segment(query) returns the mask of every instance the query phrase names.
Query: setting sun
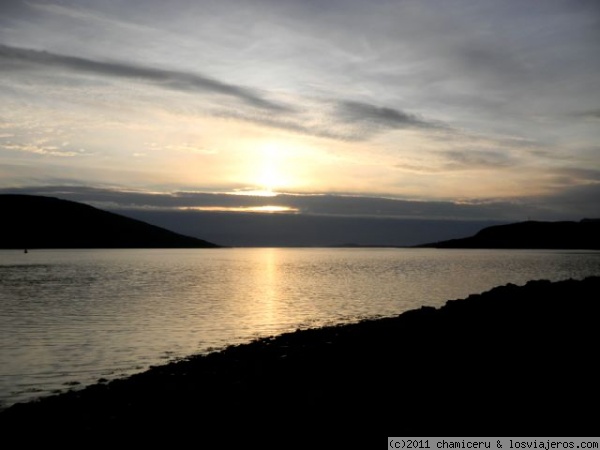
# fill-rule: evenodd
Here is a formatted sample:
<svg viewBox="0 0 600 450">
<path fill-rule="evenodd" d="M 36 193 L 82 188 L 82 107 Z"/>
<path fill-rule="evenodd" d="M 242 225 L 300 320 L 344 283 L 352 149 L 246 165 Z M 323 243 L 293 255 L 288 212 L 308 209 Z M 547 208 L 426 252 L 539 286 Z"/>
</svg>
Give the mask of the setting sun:
<svg viewBox="0 0 600 450">
<path fill-rule="evenodd" d="M 289 183 L 284 173 L 285 167 L 285 161 L 284 148 L 280 145 L 271 142 L 264 145 L 260 151 L 260 167 L 256 184 L 258 187 L 267 193 L 272 193 L 290 184 Z"/>
</svg>

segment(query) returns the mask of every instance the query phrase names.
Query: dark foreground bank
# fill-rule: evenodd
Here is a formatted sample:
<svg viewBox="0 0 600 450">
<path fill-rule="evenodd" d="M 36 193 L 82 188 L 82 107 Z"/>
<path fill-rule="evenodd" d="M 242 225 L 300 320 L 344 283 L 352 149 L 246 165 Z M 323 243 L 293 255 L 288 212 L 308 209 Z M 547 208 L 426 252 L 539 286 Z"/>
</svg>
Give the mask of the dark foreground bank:
<svg viewBox="0 0 600 450">
<path fill-rule="evenodd" d="M 308 448 L 323 448 L 325 439 L 337 449 L 342 444 L 356 444 L 347 448 L 384 448 L 388 436 L 425 435 L 468 436 L 495 435 L 586 436 L 597 435 L 600 382 L 597 362 L 599 348 L 600 276 L 580 281 L 532 281 L 521 287 L 508 285 L 466 299 L 449 301 L 440 309 L 425 307 L 390 318 L 364 321 L 357 324 L 298 331 L 155 368 L 138 375 L 11 407 L 0 414 L 0 430 L 5 439 L 17 435 L 22 442 L 35 438 L 64 441 L 81 436 L 101 439 L 130 437 L 139 438 L 193 436 L 194 448 L 247 448 L 214 442 L 244 443 L 287 438 L 290 443 L 304 442 Z"/>
</svg>

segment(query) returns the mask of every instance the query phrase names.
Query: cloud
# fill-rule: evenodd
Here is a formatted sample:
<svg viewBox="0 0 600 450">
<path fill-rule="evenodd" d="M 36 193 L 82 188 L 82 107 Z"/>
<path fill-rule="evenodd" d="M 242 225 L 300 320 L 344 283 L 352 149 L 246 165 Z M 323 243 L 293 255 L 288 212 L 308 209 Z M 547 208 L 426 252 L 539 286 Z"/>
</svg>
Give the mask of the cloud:
<svg viewBox="0 0 600 450">
<path fill-rule="evenodd" d="M 116 17 L 109 17 L 97 10 L 88 9 L 79 5 L 64 5 L 48 3 L 40 3 L 26 2 L 26 5 L 33 11 L 43 12 L 58 16 L 62 16 L 71 22 L 76 21 L 81 21 L 86 24 L 92 24 L 100 26 L 106 29 L 114 29 L 115 26 L 130 30 L 137 33 L 150 31 L 152 29 L 140 25 L 130 21 L 121 20 Z"/>
<path fill-rule="evenodd" d="M 450 161 L 444 165 L 444 169 L 449 170 L 489 169 L 498 169 L 513 166 L 514 162 L 507 152 L 490 151 L 468 150 L 456 151 L 451 151 L 439 152 Z"/>
<path fill-rule="evenodd" d="M 263 205 L 265 206 L 249 207 L 244 206 L 240 207 L 205 206 L 195 207 L 184 207 L 180 210 L 187 211 L 216 212 L 229 212 L 252 213 L 264 213 L 268 214 L 291 213 L 297 212 L 297 209 L 285 206 L 269 205 Z"/>
<path fill-rule="evenodd" d="M 220 110 L 214 114 L 219 117 L 235 119 L 256 124 L 267 127 L 305 135 L 337 140 L 362 140 L 362 137 L 355 135 L 357 134 L 346 130 L 341 130 L 333 124 L 328 127 L 315 122 L 314 118 L 311 118 L 308 110 L 303 111 L 298 107 L 295 114 L 286 115 L 284 114 L 262 114 L 254 112 L 250 114 L 242 112 L 238 110 Z"/>
<path fill-rule="evenodd" d="M 429 129 L 442 127 L 442 125 L 431 121 L 426 121 L 413 114 L 410 114 L 400 110 L 386 107 L 382 107 L 367 103 L 345 100 L 347 101 L 338 101 L 336 109 L 336 118 L 344 123 L 357 124 L 368 127 L 399 129 L 406 128 L 422 128 Z"/>
<path fill-rule="evenodd" d="M 48 69 L 65 70 L 72 73 L 89 74 L 111 78 L 128 79 L 152 84 L 159 87 L 186 92 L 196 92 L 223 95 L 240 101 L 253 108 L 247 111 L 242 108 L 213 109 L 212 113 L 217 116 L 242 120 L 296 133 L 330 139 L 350 141 L 363 141 L 380 132 L 402 129 L 449 130 L 446 125 L 397 109 L 375 105 L 370 103 L 343 99 L 311 99 L 303 97 L 288 98 L 286 103 L 271 101 L 257 91 L 244 87 L 225 83 L 198 74 L 157 68 L 120 62 L 103 61 L 5 45 L 0 45 L 0 70 L 9 71 Z"/>
<path fill-rule="evenodd" d="M 48 146 L 36 144 L 20 144 L 9 143 L 5 144 L 1 144 L 0 147 L 7 150 L 18 151 L 44 155 L 63 157 L 71 157 L 79 155 L 80 153 L 69 150 L 64 150 L 57 146 Z"/>
<path fill-rule="evenodd" d="M 600 109 L 591 110 L 583 111 L 582 111 L 572 114 L 576 117 L 591 121 L 600 121 Z"/>
<path fill-rule="evenodd" d="M 81 73 L 100 75 L 110 77 L 131 79 L 151 83 L 161 87 L 188 92 L 200 92 L 224 95 L 235 98 L 247 104 L 257 108 L 273 111 L 286 111 L 288 107 L 272 102 L 264 98 L 256 92 L 248 88 L 225 83 L 197 74 L 156 68 L 118 62 L 99 61 L 85 58 L 64 55 L 43 51 L 0 45 L 0 68 L 7 70 L 48 69 L 52 68 Z"/>
<path fill-rule="evenodd" d="M 600 170 L 592 169 L 569 167 L 563 168 L 555 168 L 548 172 L 549 180 L 551 181 L 556 185 L 569 187 L 579 185 L 600 184 Z"/>
<path fill-rule="evenodd" d="M 544 214 L 544 206 L 534 204 L 536 199 L 530 199 L 526 202 L 501 200 L 489 201 L 452 202 L 448 201 L 418 201 L 360 196 L 332 195 L 302 195 L 280 194 L 274 197 L 267 197 L 221 193 L 192 192 L 152 193 L 151 192 L 80 186 L 53 186 L 27 187 L 16 189 L 0 189 L 0 193 L 15 193 L 54 196 L 70 200 L 88 203 L 100 208 L 137 210 L 176 211 L 219 211 L 237 214 L 246 211 L 259 211 L 267 207 L 309 216 L 346 217 L 390 219 L 467 220 L 513 220 L 537 213 L 540 217 Z"/>
<path fill-rule="evenodd" d="M 181 143 L 183 144 L 171 145 L 167 145 L 161 148 L 165 149 L 163 150 L 194 154 L 209 155 L 214 155 L 218 153 L 218 151 L 214 149 L 208 148 L 190 143 Z M 154 150 L 161 147 L 155 145 L 150 145 L 149 147 Z"/>
<path fill-rule="evenodd" d="M 531 200 L 544 205 L 546 210 L 559 217 L 600 218 L 600 180 L 599 182 L 572 186 L 568 186 L 558 192 L 540 198 L 530 199 L 524 199 L 524 201 Z"/>
<path fill-rule="evenodd" d="M 455 50 L 455 63 L 461 66 L 461 71 L 467 72 L 472 80 L 482 82 L 487 86 L 496 89 L 518 86 L 523 87 L 530 87 L 534 80 L 531 73 L 529 73 L 524 57 L 519 53 L 524 50 L 506 48 L 512 44 L 508 43 L 504 46 L 492 41 L 491 36 L 479 36 L 478 40 L 467 40 L 461 43 Z"/>
<path fill-rule="evenodd" d="M 292 114 L 272 114 L 268 111 L 260 112 L 253 111 L 249 114 L 238 110 L 219 111 L 217 115 L 255 123 L 269 127 L 306 135 L 336 140 L 358 142 L 367 140 L 379 133 L 396 130 L 409 129 L 452 131 L 450 127 L 441 122 L 427 119 L 398 109 L 379 106 L 370 103 L 341 99 L 318 99 L 296 98 L 294 110 Z"/>
</svg>

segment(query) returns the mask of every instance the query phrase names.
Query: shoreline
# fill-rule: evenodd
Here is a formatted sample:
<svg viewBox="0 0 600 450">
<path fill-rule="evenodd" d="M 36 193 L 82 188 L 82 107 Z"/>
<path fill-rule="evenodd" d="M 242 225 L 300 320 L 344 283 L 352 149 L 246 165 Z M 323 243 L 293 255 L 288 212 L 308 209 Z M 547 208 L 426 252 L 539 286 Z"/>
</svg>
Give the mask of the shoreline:
<svg viewBox="0 0 600 450">
<path fill-rule="evenodd" d="M 600 397 L 595 366 L 598 340 L 596 330 L 600 309 L 597 297 L 600 290 L 600 277 L 589 277 L 583 280 L 531 281 L 523 286 L 505 285 L 460 300 L 448 300 L 441 308 L 423 307 L 393 317 L 361 320 L 357 323 L 302 330 L 228 347 L 212 354 L 194 356 L 149 369 L 141 374 L 10 406 L 0 412 L 0 429 L 4 435 L 20 436 L 33 428 L 48 438 L 65 438 L 67 434 L 114 436 L 136 436 L 148 430 L 165 437 L 190 428 L 196 430 L 193 442 L 210 441 L 224 423 L 228 429 L 253 430 L 253 436 L 265 439 L 266 427 L 310 438 L 323 435 L 333 438 L 347 429 L 377 445 L 393 435 L 478 435 L 488 434 L 591 435 L 597 427 L 594 415 L 588 416 L 584 406 L 597 404 Z"/>
</svg>

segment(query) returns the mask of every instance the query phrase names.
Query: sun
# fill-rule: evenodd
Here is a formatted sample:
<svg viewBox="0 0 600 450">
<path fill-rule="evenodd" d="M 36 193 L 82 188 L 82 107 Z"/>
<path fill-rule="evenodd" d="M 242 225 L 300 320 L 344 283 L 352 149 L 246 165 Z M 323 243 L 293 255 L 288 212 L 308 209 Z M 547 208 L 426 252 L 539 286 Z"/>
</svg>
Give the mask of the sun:
<svg viewBox="0 0 600 450">
<path fill-rule="evenodd" d="M 276 138 L 258 139 L 245 143 L 243 159 L 239 163 L 239 179 L 243 181 L 243 188 L 235 192 L 241 195 L 270 196 L 276 196 L 283 193 L 305 191 L 313 180 L 311 174 L 314 163 L 318 163 L 319 159 L 314 157 L 315 151 L 311 147 L 294 141 L 290 139 Z"/>
<path fill-rule="evenodd" d="M 273 164 L 265 164 L 261 172 L 260 176 L 259 187 L 266 192 L 270 192 L 273 193 L 285 185 L 285 179 L 280 170 L 280 169 Z"/>
<path fill-rule="evenodd" d="M 285 165 L 285 158 L 286 160 L 285 150 L 282 146 L 272 142 L 263 145 L 260 150 L 259 162 L 259 166 L 255 183 L 258 190 L 263 192 L 267 195 L 269 194 L 273 195 L 279 190 L 289 185 L 289 181 L 286 176 Z"/>
</svg>

